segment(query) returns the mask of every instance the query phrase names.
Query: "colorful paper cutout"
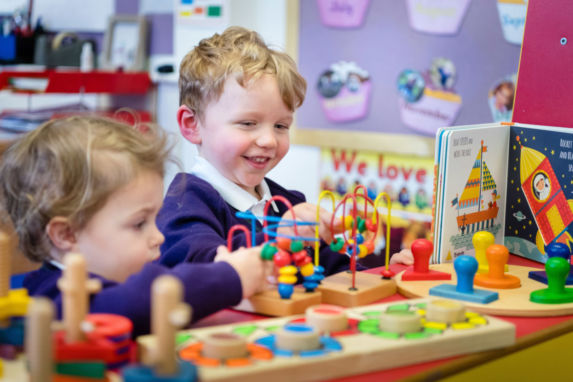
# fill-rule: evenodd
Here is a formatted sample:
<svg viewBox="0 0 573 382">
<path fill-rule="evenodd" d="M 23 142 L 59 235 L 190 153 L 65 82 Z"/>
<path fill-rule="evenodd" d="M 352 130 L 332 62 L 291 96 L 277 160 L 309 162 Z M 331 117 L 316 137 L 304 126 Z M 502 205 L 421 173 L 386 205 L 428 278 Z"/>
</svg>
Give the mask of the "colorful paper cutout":
<svg viewBox="0 0 573 382">
<path fill-rule="evenodd" d="M 515 93 L 515 83 L 517 75 L 513 74 L 497 82 L 488 93 L 488 103 L 492 116 L 493 122 L 507 122 L 511 121 L 513 109 L 513 104 Z"/>
<path fill-rule="evenodd" d="M 360 27 L 363 23 L 369 6 L 370 0 L 317 0 L 320 12 L 320 15 L 322 23 L 327 26 L 337 28 L 355 28 Z"/>
<path fill-rule="evenodd" d="M 522 43 L 525 24 L 525 19 L 527 8 L 527 0 L 498 0 L 497 5 L 500 22 L 505 40 L 510 43 L 518 45 Z"/>
<path fill-rule="evenodd" d="M 400 97 L 399 102 L 400 114 L 402 122 L 409 127 L 419 132 L 433 136 L 438 128 L 452 125 L 461 109 L 462 99 L 453 89 L 457 77 L 455 66 L 451 60 L 441 57 L 433 59 L 430 69 L 423 73 L 409 69 L 402 71 L 398 78 L 397 84 Z"/>
<path fill-rule="evenodd" d="M 366 116 L 369 108 L 372 86 L 368 72 L 358 66 L 353 62 L 340 61 L 334 64 L 320 75 L 317 85 L 317 89 L 321 97 L 321 105 L 325 115 L 329 121 L 336 122 L 344 122 L 357 120 Z"/>
<path fill-rule="evenodd" d="M 457 33 L 469 6 L 470 0 L 407 0 L 407 7 L 410 25 L 413 29 L 420 32 L 445 35 Z"/>
</svg>

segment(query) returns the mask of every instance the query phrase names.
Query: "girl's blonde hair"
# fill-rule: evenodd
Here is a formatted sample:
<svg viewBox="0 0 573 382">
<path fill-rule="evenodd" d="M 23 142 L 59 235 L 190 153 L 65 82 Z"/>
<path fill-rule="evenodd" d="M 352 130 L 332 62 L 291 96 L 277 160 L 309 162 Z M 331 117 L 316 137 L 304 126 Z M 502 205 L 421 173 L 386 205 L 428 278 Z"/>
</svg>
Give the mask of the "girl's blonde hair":
<svg viewBox="0 0 573 382">
<path fill-rule="evenodd" d="M 180 67 L 179 88 L 181 105 L 185 105 L 195 112 L 199 118 L 203 118 L 206 105 L 211 101 L 218 100 L 223 91 L 225 81 L 229 78 L 235 78 L 240 85 L 244 87 L 248 81 L 255 80 L 265 74 L 270 74 L 276 77 L 280 93 L 283 101 L 289 110 L 293 111 L 303 104 L 306 90 L 306 82 L 297 70 L 295 62 L 285 53 L 269 48 L 258 33 L 239 27 L 228 27 L 222 34 L 215 34 L 211 37 L 200 41 L 198 45 L 183 58 Z"/>
<path fill-rule="evenodd" d="M 34 261 L 42 261 L 49 258 L 51 243 L 45 231 L 50 220 L 57 216 L 68 217 L 73 228 L 81 229 L 104 204 L 112 193 L 130 182 L 143 170 L 148 170 L 164 175 L 166 161 L 169 155 L 167 136 L 160 128 L 146 125 L 143 133 L 132 126 L 106 118 L 87 116 L 76 116 L 49 121 L 18 140 L 7 149 L 0 161 L 0 176 L 2 180 L 0 196 L 4 210 L 9 216 L 18 235 L 20 248 L 25 255 Z"/>
</svg>

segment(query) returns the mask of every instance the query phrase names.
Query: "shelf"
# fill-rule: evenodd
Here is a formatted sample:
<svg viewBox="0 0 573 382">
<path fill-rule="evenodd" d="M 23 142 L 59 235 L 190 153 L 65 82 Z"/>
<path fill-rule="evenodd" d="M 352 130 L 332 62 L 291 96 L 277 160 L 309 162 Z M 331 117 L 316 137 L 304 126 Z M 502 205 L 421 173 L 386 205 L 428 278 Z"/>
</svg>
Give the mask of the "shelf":
<svg viewBox="0 0 573 382">
<path fill-rule="evenodd" d="M 11 90 L 15 92 L 28 93 L 97 93 L 120 94 L 146 94 L 149 90 L 151 86 L 151 80 L 147 72 L 122 72 L 100 71 L 85 72 L 75 71 L 63 71 L 47 70 L 38 72 L 32 71 L 0 71 L 0 90 Z"/>
</svg>

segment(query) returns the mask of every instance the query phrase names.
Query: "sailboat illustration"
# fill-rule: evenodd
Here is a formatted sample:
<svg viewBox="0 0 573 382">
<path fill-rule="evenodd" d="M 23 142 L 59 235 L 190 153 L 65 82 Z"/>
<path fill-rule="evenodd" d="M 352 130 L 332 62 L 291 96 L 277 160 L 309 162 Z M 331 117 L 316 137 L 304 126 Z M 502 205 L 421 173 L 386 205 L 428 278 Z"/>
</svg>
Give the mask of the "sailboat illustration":
<svg viewBox="0 0 573 382">
<path fill-rule="evenodd" d="M 456 218 L 458 229 L 462 235 L 472 233 L 492 227 L 499 212 L 497 201 L 500 197 L 497 192 L 497 187 L 492 175 L 487 166 L 483 154 L 487 152 L 487 148 L 482 140 L 481 145 L 460 198 L 457 196 L 451 202 L 453 207 L 457 209 L 458 213 Z M 485 206 L 485 201 L 489 202 Z"/>
</svg>

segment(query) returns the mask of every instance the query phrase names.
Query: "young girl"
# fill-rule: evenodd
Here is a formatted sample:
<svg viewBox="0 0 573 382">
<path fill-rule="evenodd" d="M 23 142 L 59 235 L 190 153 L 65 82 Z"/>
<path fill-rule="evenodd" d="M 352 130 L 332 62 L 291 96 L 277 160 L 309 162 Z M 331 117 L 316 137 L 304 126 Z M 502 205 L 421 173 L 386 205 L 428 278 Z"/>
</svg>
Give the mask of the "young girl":
<svg viewBox="0 0 573 382">
<path fill-rule="evenodd" d="M 168 273 L 180 278 L 184 285 L 184 299 L 193 307 L 193 319 L 197 320 L 218 310 L 238 304 L 242 298 L 251 296 L 263 282 L 263 266 L 260 256 L 260 248 L 242 249 L 230 254 L 221 246 L 215 263 L 184 263 L 172 269 L 151 262 L 159 257 L 159 248 L 165 239 L 154 222 L 162 203 L 164 166 L 168 156 L 167 139 L 160 129 L 147 128 L 145 134 L 123 123 L 96 117 L 72 117 L 48 122 L 15 142 L 3 155 L 0 162 L 0 195 L 4 209 L 11 219 L 19 238 L 20 248 L 27 257 L 44 265 L 27 275 L 23 283 L 31 295 L 42 295 L 53 299 L 61 314 L 61 294 L 56 284 L 62 273 L 62 258 L 68 251 L 84 254 L 89 273 L 102 280 L 103 290 L 90 299 L 90 311 L 113 313 L 129 317 L 134 323 L 134 336 L 150 331 L 150 287 L 156 277 Z"/>
</svg>

